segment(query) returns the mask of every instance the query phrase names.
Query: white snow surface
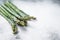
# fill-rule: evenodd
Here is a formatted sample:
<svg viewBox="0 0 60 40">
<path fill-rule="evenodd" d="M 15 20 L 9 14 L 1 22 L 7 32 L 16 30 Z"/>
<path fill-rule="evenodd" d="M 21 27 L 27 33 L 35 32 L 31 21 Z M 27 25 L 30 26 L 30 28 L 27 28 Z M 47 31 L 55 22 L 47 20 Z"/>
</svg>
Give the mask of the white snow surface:
<svg viewBox="0 0 60 40">
<path fill-rule="evenodd" d="M 0 18 L 0 40 L 55 40 L 53 39 L 57 40 L 60 40 L 60 6 L 57 4 L 53 4 L 55 3 L 44 1 L 46 2 L 31 2 L 17 1 L 13 1 L 13 2 L 17 7 L 21 9 L 26 13 L 32 16 L 34 16 L 38 19 L 33 21 L 28 21 L 28 27 L 22 28 L 23 27 L 18 27 L 19 29 L 19 34 L 14 36 L 12 33 L 12 30 L 10 25 L 1 15 Z M 20 37 L 20 39 L 16 39 L 15 36 Z"/>
</svg>

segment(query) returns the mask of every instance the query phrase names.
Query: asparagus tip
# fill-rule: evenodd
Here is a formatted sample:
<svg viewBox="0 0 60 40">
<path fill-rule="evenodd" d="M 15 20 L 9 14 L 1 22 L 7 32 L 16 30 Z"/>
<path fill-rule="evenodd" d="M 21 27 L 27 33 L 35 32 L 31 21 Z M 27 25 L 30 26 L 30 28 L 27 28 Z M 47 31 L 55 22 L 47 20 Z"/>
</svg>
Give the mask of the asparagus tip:
<svg viewBox="0 0 60 40">
<path fill-rule="evenodd" d="M 34 20 L 36 20 L 36 17 L 31 16 L 30 18 Z"/>
<path fill-rule="evenodd" d="M 16 25 L 12 25 L 13 34 L 18 34 L 18 27 L 17 29 Z"/>
<path fill-rule="evenodd" d="M 18 34 L 18 30 L 17 32 L 13 32 L 14 35 Z"/>
<path fill-rule="evenodd" d="M 36 20 L 36 17 L 30 16 L 26 16 L 25 15 L 24 20 L 32 20 L 30 19 Z"/>
<path fill-rule="evenodd" d="M 18 21 L 18 25 L 23 26 L 25 26 L 25 22 L 24 21 L 20 21 L 19 23 Z"/>
</svg>

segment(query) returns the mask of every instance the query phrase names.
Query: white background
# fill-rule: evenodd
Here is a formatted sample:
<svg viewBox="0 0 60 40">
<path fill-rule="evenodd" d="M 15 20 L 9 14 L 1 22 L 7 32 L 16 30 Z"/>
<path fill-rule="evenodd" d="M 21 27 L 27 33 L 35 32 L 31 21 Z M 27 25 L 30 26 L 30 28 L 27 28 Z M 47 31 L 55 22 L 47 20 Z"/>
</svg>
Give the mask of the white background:
<svg viewBox="0 0 60 40">
<path fill-rule="evenodd" d="M 21 9 L 28 14 L 32 16 L 34 16 L 38 19 L 34 21 L 28 21 L 28 27 L 24 28 L 20 27 L 18 27 L 19 29 L 19 33 L 20 34 L 16 35 L 20 37 L 20 39 L 16 39 L 14 35 L 12 33 L 11 27 L 9 23 L 1 16 L 0 17 L 0 40 L 55 40 L 53 39 L 58 40 L 60 40 L 60 7 L 58 3 L 54 3 L 50 1 L 45 1 L 41 2 L 37 1 L 39 2 L 31 2 L 17 1 L 13 1 L 13 2 L 17 7 Z"/>
</svg>

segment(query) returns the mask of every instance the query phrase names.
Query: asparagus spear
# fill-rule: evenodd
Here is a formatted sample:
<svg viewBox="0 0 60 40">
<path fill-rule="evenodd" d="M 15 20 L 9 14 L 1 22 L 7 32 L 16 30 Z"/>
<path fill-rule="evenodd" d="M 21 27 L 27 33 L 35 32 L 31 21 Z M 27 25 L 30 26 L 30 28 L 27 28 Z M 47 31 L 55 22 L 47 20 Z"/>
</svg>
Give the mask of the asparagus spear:
<svg viewBox="0 0 60 40">
<path fill-rule="evenodd" d="M 17 7 L 10 2 L 9 1 L 5 3 L 7 5 L 15 11 L 18 11 L 19 12 L 20 11 L 16 9 Z M 20 16 L 25 15 L 23 16 L 28 15 L 26 14 L 24 15 L 25 14 L 20 14 L 18 13 L 18 15 L 22 15 Z M 14 7 L 14 8 L 13 9 L 13 7 Z"/>
<path fill-rule="evenodd" d="M 3 13 L 5 13 L 0 6 L 0 15 L 4 17 L 9 23 L 12 27 L 13 33 L 13 34 L 17 34 L 18 32 L 18 30 L 14 21 L 13 21 L 8 18 L 7 19 L 7 15 L 6 17 L 5 14 Z"/>
<path fill-rule="evenodd" d="M 8 1 L 9 2 L 5 3 L 5 6 L 9 7 L 14 10 L 17 14 L 22 15 L 23 18 L 27 20 L 34 19 L 35 19 L 35 17 L 31 17 L 25 13 L 21 10 L 20 10 L 12 3 Z"/>
<path fill-rule="evenodd" d="M 12 15 L 21 20 L 23 20 L 21 17 L 21 15 L 18 15 L 15 11 L 14 13 L 14 9 L 13 11 L 9 6 L 7 8 L 7 5 L 3 5 L 7 10 L 11 12 Z"/>
<path fill-rule="evenodd" d="M 7 7 L 4 5 L 3 6 L 10 14 L 14 16 L 21 21 L 20 24 L 18 22 L 19 26 L 21 23 L 21 26 L 25 26 L 23 25 L 24 23 L 26 27 L 27 25 L 27 21 L 23 19 L 23 18 L 13 11 L 12 11 Z"/>
<path fill-rule="evenodd" d="M 15 11 L 12 7 L 8 6 L 10 5 L 6 3 L 4 5 L 12 11 L 12 12 L 15 12 L 14 14 L 12 15 L 16 14 L 19 15 L 17 18 L 20 17 L 19 19 L 20 19 L 24 20 L 22 16 L 23 15 L 21 15 L 17 12 L 16 12 Z"/>
<path fill-rule="evenodd" d="M 17 24 L 21 26 L 25 26 L 25 24 L 24 21 L 21 21 L 16 18 L 17 18 L 11 15 L 10 13 L 11 13 L 9 10 L 6 9 L 4 6 L 1 5 L 2 6 L 2 8 L 5 8 L 3 9 L 6 13 L 5 15 L 8 16 L 10 19 L 13 19 Z M 6 15 L 7 14 L 7 15 Z"/>
</svg>

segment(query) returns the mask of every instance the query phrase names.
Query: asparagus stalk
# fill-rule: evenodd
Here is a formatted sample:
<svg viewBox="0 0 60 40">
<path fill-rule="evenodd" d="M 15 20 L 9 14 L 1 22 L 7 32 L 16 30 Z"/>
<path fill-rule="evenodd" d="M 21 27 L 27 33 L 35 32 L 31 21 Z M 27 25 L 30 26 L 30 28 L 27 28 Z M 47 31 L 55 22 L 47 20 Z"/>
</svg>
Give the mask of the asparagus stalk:
<svg viewBox="0 0 60 40">
<path fill-rule="evenodd" d="M 27 21 L 23 19 L 24 18 L 20 15 L 19 15 L 13 10 L 8 6 L 8 7 L 5 5 L 3 5 L 6 9 L 7 10 L 12 13 L 9 14 L 11 14 L 17 18 L 18 19 L 24 21 L 27 25 Z"/>
<path fill-rule="evenodd" d="M 5 3 L 4 5 L 8 8 L 13 12 L 15 12 L 13 15 L 15 14 L 20 15 L 16 18 L 21 17 L 18 19 L 24 20 L 22 16 L 23 15 L 21 15 L 17 12 L 14 11 L 16 10 L 11 7 L 10 6 L 9 4 Z"/>
<path fill-rule="evenodd" d="M 18 32 L 18 30 L 14 21 L 10 20 L 7 16 L 6 17 L 4 13 L 5 13 L 0 6 L 0 15 L 4 17 L 9 23 L 12 27 L 13 33 L 13 34 L 17 34 Z"/>
<path fill-rule="evenodd" d="M 7 10 L 11 12 L 12 15 L 21 20 L 23 20 L 23 17 L 22 19 L 20 14 L 19 16 L 15 11 L 14 13 L 14 9 L 13 11 L 8 5 L 3 5 Z"/>
<path fill-rule="evenodd" d="M 25 13 L 21 10 L 20 10 L 12 3 L 8 1 L 9 2 L 5 3 L 5 6 L 9 7 L 15 11 L 18 15 L 22 15 L 23 18 L 27 20 L 34 19 L 35 19 L 35 17 L 31 17 Z"/>
<path fill-rule="evenodd" d="M 5 15 L 7 16 L 8 15 L 8 17 L 16 22 L 16 24 L 20 25 L 20 26 L 25 26 L 25 24 L 24 21 L 21 21 L 16 18 L 16 17 L 13 16 L 10 14 L 11 12 L 8 10 L 4 6 L 1 7 L 4 8 L 3 10 L 6 12 L 6 14 Z M 6 15 L 6 14 L 8 14 Z"/>
<path fill-rule="evenodd" d="M 13 8 L 14 11 L 17 11 L 20 12 L 20 13 L 17 14 L 21 15 L 21 16 L 24 15 L 24 16 L 27 15 L 28 16 L 26 13 L 24 13 L 22 10 L 21 12 L 19 10 L 14 4 L 12 4 L 10 1 L 6 2 L 8 6 L 9 5 L 10 7 Z M 20 14 L 22 12 L 22 14 Z M 23 14 L 24 13 L 24 14 Z"/>
<path fill-rule="evenodd" d="M 21 15 L 30 16 L 24 12 L 16 7 L 14 4 L 9 1 L 8 2 L 9 4 L 15 8 L 12 9 L 15 9 L 20 12 L 23 14 Z"/>
</svg>

